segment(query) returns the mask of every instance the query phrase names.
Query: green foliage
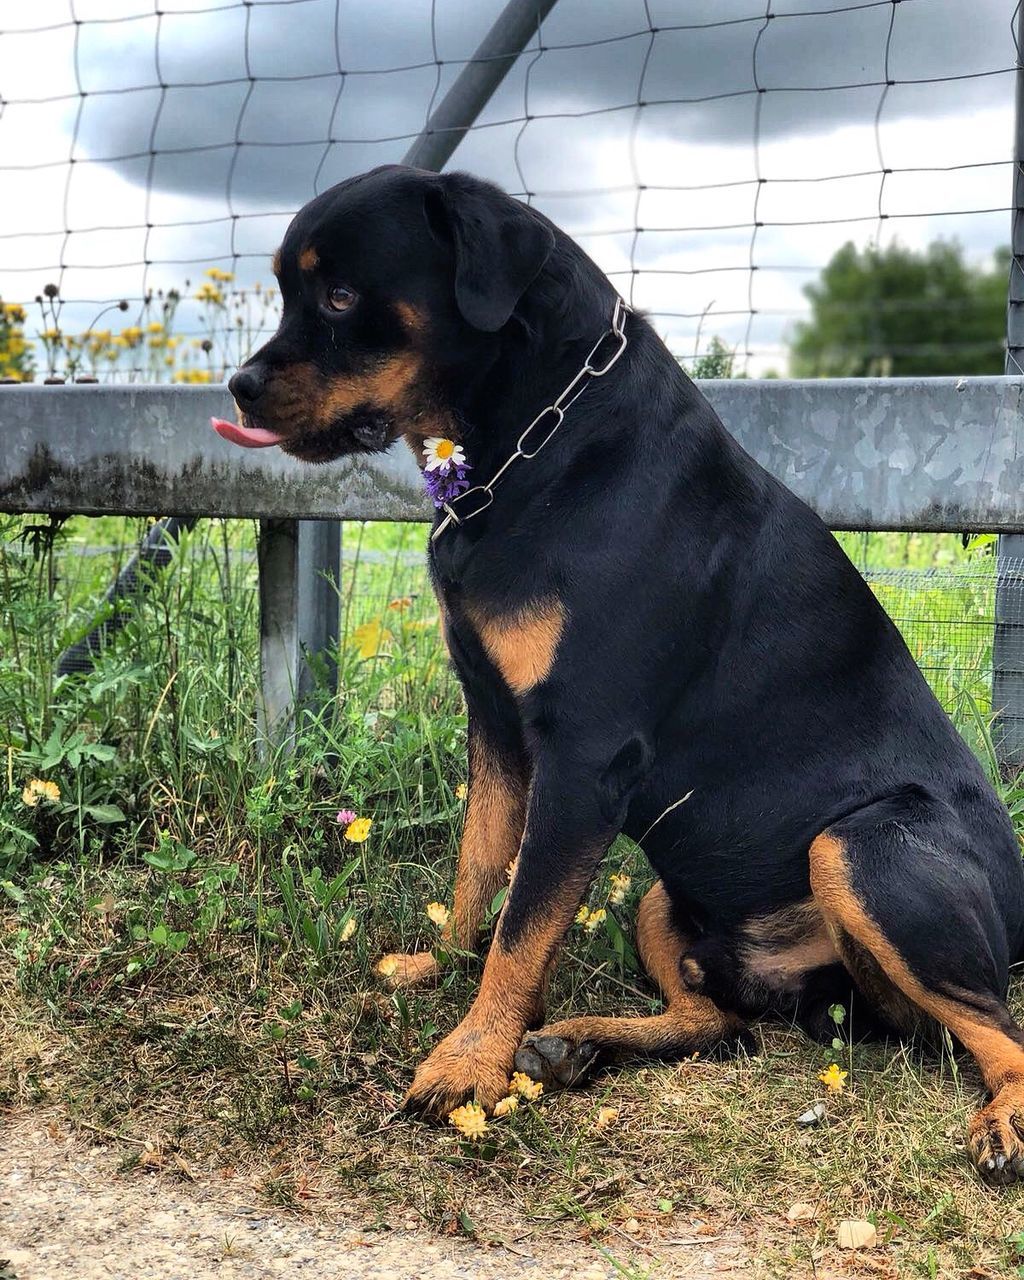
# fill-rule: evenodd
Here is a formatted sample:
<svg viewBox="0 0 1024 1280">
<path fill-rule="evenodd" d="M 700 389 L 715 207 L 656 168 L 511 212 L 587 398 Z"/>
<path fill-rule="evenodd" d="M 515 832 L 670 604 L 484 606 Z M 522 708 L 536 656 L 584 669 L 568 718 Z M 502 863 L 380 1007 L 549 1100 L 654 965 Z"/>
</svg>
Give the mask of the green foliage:
<svg viewBox="0 0 1024 1280">
<path fill-rule="evenodd" d="M 894 242 L 882 250 L 871 245 L 860 250 L 850 241 L 835 253 L 817 282 L 804 288 L 812 309 L 811 319 L 796 325 L 790 351 L 790 368 L 794 377 L 927 376 L 997 374 L 1003 373 L 1006 294 L 1010 250 L 1001 249 L 989 271 L 970 267 L 959 244 L 939 240 L 920 252 Z"/>
<path fill-rule="evenodd" d="M 711 338 L 708 351 L 703 355 L 695 359 L 689 372 L 692 379 L 726 379 L 734 377 L 735 352 L 717 335 Z"/>
</svg>

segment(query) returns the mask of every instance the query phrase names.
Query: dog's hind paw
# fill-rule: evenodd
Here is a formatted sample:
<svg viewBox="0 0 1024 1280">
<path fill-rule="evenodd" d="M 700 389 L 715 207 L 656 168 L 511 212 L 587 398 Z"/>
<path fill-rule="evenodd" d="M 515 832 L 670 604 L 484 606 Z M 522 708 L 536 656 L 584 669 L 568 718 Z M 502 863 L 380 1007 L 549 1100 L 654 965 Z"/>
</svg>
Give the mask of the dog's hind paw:
<svg viewBox="0 0 1024 1280">
<path fill-rule="evenodd" d="M 578 1043 L 568 1038 L 542 1032 L 527 1037 L 517 1051 L 514 1061 L 515 1069 L 542 1083 L 548 1092 L 572 1087 L 584 1081 L 596 1065 L 598 1057 L 598 1047 L 587 1039 Z"/>
<path fill-rule="evenodd" d="M 972 1158 L 983 1180 L 991 1185 L 1000 1186 L 1024 1181 L 1024 1086 L 1008 1085 L 991 1102 L 974 1116 L 969 1126 L 968 1143 Z"/>
</svg>

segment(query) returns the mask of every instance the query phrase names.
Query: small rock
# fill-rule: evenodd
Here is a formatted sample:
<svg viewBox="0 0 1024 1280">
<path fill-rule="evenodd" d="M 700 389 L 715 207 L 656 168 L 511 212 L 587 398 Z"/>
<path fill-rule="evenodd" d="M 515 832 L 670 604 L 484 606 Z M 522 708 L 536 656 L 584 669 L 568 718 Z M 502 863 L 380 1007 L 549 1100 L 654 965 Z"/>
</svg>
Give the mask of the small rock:
<svg viewBox="0 0 1024 1280">
<path fill-rule="evenodd" d="M 822 1103 L 818 1102 L 810 1109 L 797 1118 L 797 1124 L 804 1126 L 810 1126 L 818 1124 L 824 1119 L 827 1113 L 826 1106 Z"/>
<path fill-rule="evenodd" d="M 635 1218 L 631 1217 L 623 1223 L 623 1230 L 630 1234 L 636 1234 L 640 1229 L 639 1221 Z"/>
<path fill-rule="evenodd" d="M 787 1212 L 787 1218 L 793 1222 L 799 1222 L 812 1221 L 817 1216 L 814 1207 L 808 1203 L 798 1202 L 790 1206 Z"/>
<path fill-rule="evenodd" d="M 844 1220 L 839 1224 L 838 1233 L 838 1246 L 845 1249 L 874 1248 L 877 1244 L 877 1235 L 875 1227 L 869 1221 L 859 1220 Z"/>
</svg>

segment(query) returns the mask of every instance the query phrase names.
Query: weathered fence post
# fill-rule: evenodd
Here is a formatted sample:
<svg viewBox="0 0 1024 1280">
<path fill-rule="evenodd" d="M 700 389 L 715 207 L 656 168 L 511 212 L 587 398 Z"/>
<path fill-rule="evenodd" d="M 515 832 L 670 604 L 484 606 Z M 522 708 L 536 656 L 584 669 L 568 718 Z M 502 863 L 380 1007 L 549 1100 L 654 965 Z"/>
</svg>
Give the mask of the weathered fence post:
<svg viewBox="0 0 1024 1280">
<path fill-rule="evenodd" d="M 336 687 L 337 671 L 333 655 L 338 644 L 341 547 L 341 523 L 336 521 L 301 521 L 289 519 L 268 519 L 260 521 L 259 552 L 260 648 L 262 698 L 259 719 L 261 732 L 268 741 L 290 747 L 303 704 L 308 705 L 315 691 L 318 673 L 328 688 Z M 326 664 L 320 672 L 315 672 L 311 658 Z"/>
<path fill-rule="evenodd" d="M 1000 535 L 997 545 L 997 576 L 993 646 L 992 708 L 995 713 L 994 740 L 1000 764 L 1008 772 L 1024 767 L 1024 616 L 1021 605 L 1021 585 L 1024 568 L 1024 534 Z M 1024 372 L 1024 59 L 1024 6 L 1018 8 L 1016 31 L 1015 119 L 1011 243 L 1011 259 L 1008 284 L 1006 373 L 1019 376 Z"/>
</svg>

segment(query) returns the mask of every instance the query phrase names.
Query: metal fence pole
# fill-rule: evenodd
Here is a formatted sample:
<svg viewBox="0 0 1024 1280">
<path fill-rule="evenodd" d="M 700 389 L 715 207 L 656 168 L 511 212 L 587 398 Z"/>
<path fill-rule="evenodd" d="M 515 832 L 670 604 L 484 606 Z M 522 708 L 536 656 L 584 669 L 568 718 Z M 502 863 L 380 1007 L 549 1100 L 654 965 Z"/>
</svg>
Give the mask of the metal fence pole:
<svg viewBox="0 0 1024 1280">
<path fill-rule="evenodd" d="M 265 611 L 261 634 L 266 724 L 289 736 L 295 731 L 288 700 L 289 691 L 300 700 L 313 692 L 308 663 L 309 657 L 337 644 L 342 546 L 340 523 L 331 537 L 324 537 L 320 521 L 272 522 L 261 530 L 261 538 L 271 539 L 260 561 L 283 575 L 280 583 L 264 582 L 261 568 L 261 603 Z M 403 164 L 438 171 L 442 169 L 557 0 L 509 0 L 403 158 Z M 281 607 L 301 597 L 304 606 L 293 626 L 281 627 Z M 329 693 L 336 689 L 336 668 L 329 668 Z"/>
<path fill-rule="evenodd" d="M 1000 535 L 997 545 L 997 577 L 993 647 L 992 707 L 995 712 L 994 740 L 1001 768 L 1010 772 L 1024 767 L 1024 618 L 1021 607 L 1021 584 L 1024 565 L 1024 534 Z M 1024 5 L 1017 16 L 1016 37 L 1015 113 L 1011 254 L 1007 302 L 1007 346 L 1005 372 L 1012 375 L 1024 374 L 1024 58 Z"/>
</svg>

